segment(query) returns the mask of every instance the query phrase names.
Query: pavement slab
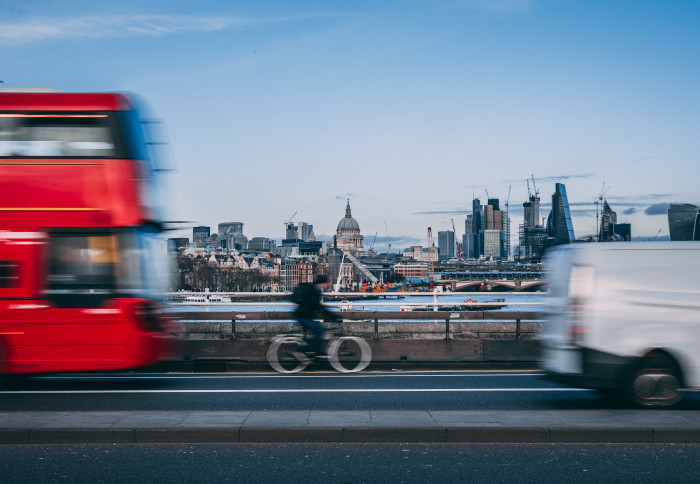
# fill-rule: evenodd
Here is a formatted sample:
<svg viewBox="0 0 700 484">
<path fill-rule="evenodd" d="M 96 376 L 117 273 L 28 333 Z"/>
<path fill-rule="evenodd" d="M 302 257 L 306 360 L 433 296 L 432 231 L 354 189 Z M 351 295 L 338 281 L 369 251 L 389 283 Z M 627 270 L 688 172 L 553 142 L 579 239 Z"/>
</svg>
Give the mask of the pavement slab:
<svg viewBox="0 0 700 484">
<path fill-rule="evenodd" d="M 312 410 L 284 411 L 253 410 L 249 411 L 129 411 L 115 412 L 85 411 L 63 412 L 0 412 L 0 444 L 115 443 L 208 443 L 269 442 L 380 442 L 541 443 L 700 443 L 700 411 L 686 410 L 592 410 L 492 411 L 488 410 L 448 411 L 331 411 Z"/>
</svg>

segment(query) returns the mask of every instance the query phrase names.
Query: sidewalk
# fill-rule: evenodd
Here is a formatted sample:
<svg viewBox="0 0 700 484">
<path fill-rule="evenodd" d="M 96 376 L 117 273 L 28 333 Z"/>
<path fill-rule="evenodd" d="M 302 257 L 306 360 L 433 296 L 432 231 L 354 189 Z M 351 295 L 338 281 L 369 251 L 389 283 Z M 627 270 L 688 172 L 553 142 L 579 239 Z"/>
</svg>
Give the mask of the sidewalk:
<svg viewBox="0 0 700 484">
<path fill-rule="evenodd" d="M 700 411 L 644 410 L 481 411 L 301 411 L 125 411 L 67 412 L 0 412 L 0 444 L 155 443 L 252 443 L 327 442 L 342 443 L 414 442 L 433 443 L 700 443 Z"/>
</svg>

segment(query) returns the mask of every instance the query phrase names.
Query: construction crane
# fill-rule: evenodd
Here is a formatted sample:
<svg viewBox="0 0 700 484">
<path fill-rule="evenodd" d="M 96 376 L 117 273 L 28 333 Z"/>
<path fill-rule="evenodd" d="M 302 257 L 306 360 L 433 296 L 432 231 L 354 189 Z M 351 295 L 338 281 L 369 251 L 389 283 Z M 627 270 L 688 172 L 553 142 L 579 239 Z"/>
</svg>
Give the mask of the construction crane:
<svg viewBox="0 0 700 484">
<path fill-rule="evenodd" d="M 387 254 L 390 253 L 391 248 L 391 244 L 389 236 L 388 227 L 386 221 L 385 222 L 385 226 L 387 237 L 387 241 L 388 245 Z"/>
<path fill-rule="evenodd" d="M 287 230 L 289 226 L 289 225 L 292 221 L 292 219 L 300 212 L 294 212 L 290 218 L 286 222 L 282 222 L 284 223 L 284 235 L 286 238 L 287 234 Z"/>
<path fill-rule="evenodd" d="M 534 195 L 530 195 L 529 179 L 528 182 L 528 194 L 529 200 L 530 202 L 537 201 L 539 202 L 539 191 L 535 183 L 534 175 L 531 174 L 532 181 L 534 193 Z M 536 217 L 537 222 L 541 218 L 540 215 L 539 210 Z M 545 225 L 544 218 L 545 217 L 542 217 L 543 221 L 542 223 L 543 227 Z"/>
<path fill-rule="evenodd" d="M 283 223 L 285 227 L 285 231 L 287 227 L 291 222 L 294 217 L 295 217 L 298 212 L 299 211 L 295 211 L 294 213 L 287 221 L 283 222 Z"/>
<path fill-rule="evenodd" d="M 375 242 L 377 238 L 378 232 L 376 232 L 372 243 L 369 248 L 370 251 L 373 251 Z"/>
<path fill-rule="evenodd" d="M 457 241 L 456 230 L 455 226 L 454 221 L 455 220 L 451 219 L 452 226 L 455 239 L 455 242 L 457 250 L 457 255 L 458 259 L 462 260 L 462 245 L 461 243 Z"/>
<path fill-rule="evenodd" d="M 368 268 L 357 259 L 354 255 L 349 252 L 343 251 L 343 257 L 349 259 L 371 282 L 375 284 L 379 282 L 377 278 L 370 272 Z"/>
<path fill-rule="evenodd" d="M 601 211 L 602 213 L 602 204 L 606 191 L 611 187 L 605 188 L 605 182 L 603 182 L 602 188 L 600 192 L 594 200 L 594 204 L 596 207 L 596 226 L 598 234 L 597 238 L 599 243 L 601 241 L 602 233 L 602 225 L 601 227 L 599 216 L 602 216 Z"/>
<path fill-rule="evenodd" d="M 427 231 L 428 247 L 428 260 L 429 264 L 428 267 L 429 287 L 430 291 L 433 291 L 434 287 L 433 266 L 433 262 L 432 258 L 433 252 L 433 243 L 432 228 L 428 227 Z"/>
<path fill-rule="evenodd" d="M 505 206 L 506 210 L 504 226 L 506 227 L 506 253 L 506 257 L 510 255 L 510 227 L 509 208 L 509 204 L 511 189 L 511 184 L 509 187 L 507 198 L 505 202 Z"/>
<path fill-rule="evenodd" d="M 532 179 L 534 193 L 534 197 L 537 198 L 539 195 L 539 191 L 536 186 L 535 182 L 534 175 L 531 175 Z"/>
</svg>

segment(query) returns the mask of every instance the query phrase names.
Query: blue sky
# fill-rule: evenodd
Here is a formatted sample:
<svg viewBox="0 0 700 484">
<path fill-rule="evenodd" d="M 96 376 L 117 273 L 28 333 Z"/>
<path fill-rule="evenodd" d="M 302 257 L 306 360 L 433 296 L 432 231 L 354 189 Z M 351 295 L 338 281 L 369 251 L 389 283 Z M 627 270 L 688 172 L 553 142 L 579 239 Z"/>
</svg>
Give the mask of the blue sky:
<svg viewBox="0 0 700 484">
<path fill-rule="evenodd" d="M 510 188 L 510 210 L 515 236 L 528 193 L 525 180 L 534 176 L 544 206 L 549 202 L 556 182 L 566 183 L 576 236 L 595 233 L 595 200 L 605 184 L 606 197 L 621 223 L 631 223 L 634 237 L 669 234 L 663 203 L 700 201 L 697 189 L 700 171 L 700 2 L 675 0 L 603 0 L 271 1 L 95 1 L 0 0 L 0 77 L 4 86 L 45 87 L 68 91 L 131 91 L 143 96 L 167 125 L 178 171 L 174 178 L 178 201 L 173 218 L 216 227 L 217 222 L 243 221 L 246 236 L 282 237 L 284 221 L 297 212 L 294 220 L 314 224 L 316 235 L 331 235 L 344 214 L 347 197 L 368 245 L 382 246 L 388 233 L 396 247 L 425 243 L 428 226 L 435 232 L 456 226 L 460 237 L 473 196 L 506 199 Z"/>
</svg>

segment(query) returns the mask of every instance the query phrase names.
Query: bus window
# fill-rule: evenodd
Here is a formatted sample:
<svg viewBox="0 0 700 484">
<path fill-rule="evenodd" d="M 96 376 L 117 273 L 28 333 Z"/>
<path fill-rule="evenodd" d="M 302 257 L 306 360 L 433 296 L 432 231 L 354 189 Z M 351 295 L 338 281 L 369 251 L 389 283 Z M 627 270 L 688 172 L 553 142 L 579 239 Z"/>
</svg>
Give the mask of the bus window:
<svg viewBox="0 0 700 484">
<path fill-rule="evenodd" d="M 46 114 L 0 113 L 0 157 L 65 157 L 69 158 L 80 157 L 103 158 L 124 156 L 117 152 L 113 126 L 110 114 Z"/>
<path fill-rule="evenodd" d="M 52 237 L 50 244 L 50 255 L 49 286 L 48 291 L 50 295 L 58 296 L 69 295 L 75 296 L 83 294 L 104 294 L 112 291 L 116 288 L 115 274 L 117 261 L 117 254 L 116 239 L 114 235 L 72 235 Z"/>
<path fill-rule="evenodd" d="M 19 287 L 20 276 L 19 275 L 19 263 L 11 261 L 0 261 L 0 288 L 6 289 Z"/>
<path fill-rule="evenodd" d="M 135 228 L 130 228 L 107 234 L 103 233 L 93 234 L 58 233 L 51 236 L 49 269 L 47 294 L 59 307 L 100 307 L 106 300 L 118 297 L 144 297 L 159 298 L 167 288 L 167 283 L 163 280 L 169 273 L 166 266 L 157 264 L 161 259 L 158 255 L 155 235 Z"/>
</svg>

